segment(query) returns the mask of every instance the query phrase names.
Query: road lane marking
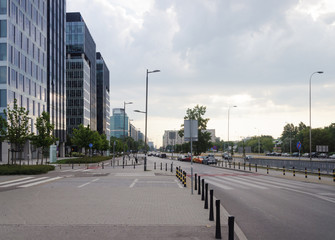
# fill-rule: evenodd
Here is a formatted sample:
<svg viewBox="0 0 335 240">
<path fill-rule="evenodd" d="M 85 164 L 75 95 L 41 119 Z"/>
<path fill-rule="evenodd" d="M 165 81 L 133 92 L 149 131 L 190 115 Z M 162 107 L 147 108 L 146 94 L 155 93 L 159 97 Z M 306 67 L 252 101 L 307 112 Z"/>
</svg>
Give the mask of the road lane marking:
<svg viewBox="0 0 335 240">
<path fill-rule="evenodd" d="M 80 188 L 81 188 L 85 186 L 90 184 L 99 180 L 99 178 L 95 179 L 89 182 L 83 184 L 77 187 Z"/>
<path fill-rule="evenodd" d="M 37 181 L 48 178 L 49 177 L 42 177 L 40 178 L 36 178 L 25 181 L 17 182 L 5 185 L 0 186 L 1 187 L 9 187 L 18 185 L 31 182 Z"/>
<path fill-rule="evenodd" d="M 179 188 L 183 188 L 183 187 L 179 182 L 179 181 L 175 179 L 175 181 L 179 187 Z"/>
<path fill-rule="evenodd" d="M 246 181 L 245 180 L 249 181 L 253 181 L 253 183 L 258 184 L 265 187 L 276 188 L 280 188 L 282 187 L 274 185 L 271 183 L 266 183 L 259 181 L 258 181 L 255 179 L 249 179 L 251 180 L 242 178 L 236 177 L 235 178 L 244 181 L 242 180 Z"/>
<path fill-rule="evenodd" d="M 135 179 L 129 187 L 129 188 L 133 188 L 137 182 L 138 180 L 139 179 Z"/>
<path fill-rule="evenodd" d="M 20 186 L 18 186 L 22 188 L 34 186 L 40 184 L 48 182 L 57 180 L 63 178 L 61 177 L 55 177 L 53 178 L 52 178 L 36 182 L 28 184 L 27 184 Z"/>
<path fill-rule="evenodd" d="M 328 197 L 322 196 L 321 196 L 317 194 L 310 193 L 298 190 L 289 188 L 281 188 L 283 189 L 290 190 L 288 191 L 293 191 L 299 193 L 308 195 L 313 196 L 317 198 L 322 199 L 329 202 L 334 203 L 335 203 L 335 199 L 332 199 Z"/>
<path fill-rule="evenodd" d="M 2 185 L 12 183 L 21 181 L 33 178 L 34 177 L 27 177 L 23 178 L 12 180 L 7 181 L 3 182 L 0 183 L 0 185 Z"/>
</svg>

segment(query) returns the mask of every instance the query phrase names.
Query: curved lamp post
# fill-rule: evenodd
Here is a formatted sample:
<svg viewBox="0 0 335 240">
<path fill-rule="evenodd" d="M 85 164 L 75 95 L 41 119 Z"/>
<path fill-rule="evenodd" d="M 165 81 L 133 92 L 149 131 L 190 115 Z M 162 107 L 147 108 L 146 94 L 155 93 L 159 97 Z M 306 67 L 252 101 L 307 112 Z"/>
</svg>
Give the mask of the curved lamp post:
<svg viewBox="0 0 335 240">
<path fill-rule="evenodd" d="M 135 112 L 144 113 L 145 113 L 145 150 L 144 167 L 144 171 L 148 170 L 147 169 L 147 122 L 148 104 L 148 75 L 151 73 L 155 73 L 160 72 L 160 70 L 156 70 L 150 71 L 147 69 L 146 74 L 146 107 L 145 111 L 134 110 Z"/>
<path fill-rule="evenodd" d="M 312 150 L 312 136 L 311 131 L 312 133 L 311 118 L 311 84 L 312 76 L 317 73 L 319 74 L 323 74 L 323 71 L 319 71 L 312 73 L 310 77 L 309 84 L 309 117 L 310 127 L 309 132 L 310 148 L 310 153 L 309 158 L 310 156 L 310 161 L 312 161 L 312 154 L 311 156 Z"/>
<path fill-rule="evenodd" d="M 229 106 L 228 109 L 228 159 L 229 157 L 229 124 L 230 112 L 230 108 L 232 107 L 236 107 L 234 108 L 238 107 L 234 105 L 235 106 Z"/>
</svg>

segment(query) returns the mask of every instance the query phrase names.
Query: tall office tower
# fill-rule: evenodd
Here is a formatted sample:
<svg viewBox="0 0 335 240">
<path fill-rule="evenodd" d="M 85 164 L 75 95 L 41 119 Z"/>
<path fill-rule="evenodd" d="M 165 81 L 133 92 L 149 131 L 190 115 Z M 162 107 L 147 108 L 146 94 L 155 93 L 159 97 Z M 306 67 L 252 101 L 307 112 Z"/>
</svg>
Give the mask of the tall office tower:
<svg viewBox="0 0 335 240">
<path fill-rule="evenodd" d="M 102 57 L 100 52 L 97 52 L 96 54 L 97 78 L 96 76 L 97 86 L 97 131 L 101 134 L 105 134 L 108 140 L 110 140 L 110 92 L 109 75 L 109 71 L 103 58 Z"/>
<path fill-rule="evenodd" d="M 66 51 L 65 46 L 66 10 L 66 0 L 47 0 L 47 11 L 48 15 L 47 22 L 47 76 L 47 110 L 50 114 L 51 123 L 54 124 L 54 134 L 58 139 L 59 156 L 63 157 L 65 153 L 66 131 L 66 76 L 65 78 L 66 70 Z"/>
<path fill-rule="evenodd" d="M 14 99 L 17 99 L 18 105 L 26 108 L 29 112 L 31 131 L 35 133 L 35 125 L 36 119 L 42 112 L 47 110 L 47 46 L 47 19 L 48 15 L 47 11 L 47 0 L 28 1 L 0 0 L 0 115 L 7 106 L 13 106 Z M 8 143 L 1 143 L 1 153 L 0 161 L 8 158 Z M 26 143 L 23 156 L 28 157 L 30 146 Z"/>
<path fill-rule="evenodd" d="M 85 126 L 90 125 L 91 130 L 97 130 L 97 120 L 96 87 L 96 45 L 80 13 L 66 13 L 66 77 L 66 110 L 67 113 L 66 120 L 67 131 L 70 136 L 74 128 L 81 124 Z"/>
<path fill-rule="evenodd" d="M 124 136 L 128 136 L 128 131 L 129 121 L 128 117 L 123 108 L 114 108 L 113 110 L 113 114 L 110 118 L 110 122 L 111 136 L 119 138 L 123 138 Z"/>
</svg>

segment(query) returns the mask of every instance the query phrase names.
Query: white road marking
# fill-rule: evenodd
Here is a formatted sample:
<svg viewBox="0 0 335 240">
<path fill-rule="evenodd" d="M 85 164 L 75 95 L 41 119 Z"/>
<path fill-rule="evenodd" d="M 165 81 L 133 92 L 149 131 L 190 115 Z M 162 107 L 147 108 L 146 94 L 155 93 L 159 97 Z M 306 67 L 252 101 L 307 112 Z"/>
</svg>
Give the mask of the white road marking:
<svg viewBox="0 0 335 240">
<path fill-rule="evenodd" d="M 183 186 L 179 183 L 177 179 L 175 179 L 175 181 L 179 187 L 179 188 L 183 188 Z"/>
<path fill-rule="evenodd" d="M 206 177 L 205 182 L 206 182 L 210 184 L 226 190 L 229 190 L 234 189 L 228 186 L 223 185 L 223 183 L 213 182 L 216 180 L 213 178 L 209 178 L 212 180 L 208 180 Z"/>
<path fill-rule="evenodd" d="M 135 179 L 129 187 L 129 188 L 133 188 L 136 183 L 137 183 L 138 179 Z"/>
<path fill-rule="evenodd" d="M 99 178 L 98 178 L 96 179 L 95 179 L 91 181 L 86 183 L 79 186 L 77 187 L 80 188 L 81 188 L 94 182 L 99 180 Z"/>
<path fill-rule="evenodd" d="M 55 177 L 53 178 L 52 178 L 36 182 L 20 186 L 18 187 L 22 187 L 26 188 L 24 187 L 29 187 L 44 183 L 60 179 L 63 177 Z"/>
<path fill-rule="evenodd" d="M 0 186 L 1 187 L 9 187 L 18 185 L 31 182 L 37 181 L 48 178 L 49 177 L 42 177 L 40 178 L 36 178 L 21 182 L 18 182 L 5 185 Z"/>
<path fill-rule="evenodd" d="M 1 182 L 0 185 L 9 184 L 10 183 L 17 182 L 29 179 L 34 178 L 32 177 L 25 177 L 27 178 L 22 178 L 13 180 L 5 181 L 6 182 Z"/>
<path fill-rule="evenodd" d="M 264 189 L 268 189 L 265 187 L 259 186 L 255 184 L 253 184 L 246 182 L 235 179 L 232 177 L 224 177 L 223 179 L 227 180 L 228 181 L 234 182 L 248 186 L 255 188 Z"/>
</svg>

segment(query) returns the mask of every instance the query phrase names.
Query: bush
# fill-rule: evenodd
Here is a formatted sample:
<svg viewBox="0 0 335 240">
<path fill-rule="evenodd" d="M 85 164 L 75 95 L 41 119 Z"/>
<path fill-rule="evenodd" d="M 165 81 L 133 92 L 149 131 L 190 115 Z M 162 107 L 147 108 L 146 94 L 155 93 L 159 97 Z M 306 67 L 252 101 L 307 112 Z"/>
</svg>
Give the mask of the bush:
<svg viewBox="0 0 335 240">
<path fill-rule="evenodd" d="M 112 156 L 97 156 L 89 157 L 85 156 L 87 157 L 75 158 L 65 159 L 59 160 L 55 163 L 60 164 L 71 164 L 88 163 L 97 163 L 108 160 L 112 158 Z"/>
<path fill-rule="evenodd" d="M 72 152 L 71 155 L 73 157 L 83 157 L 86 156 L 82 153 L 76 152 Z"/>
<path fill-rule="evenodd" d="M 33 175 L 46 173 L 55 169 L 55 167 L 51 165 L 16 165 L 18 164 L 11 165 L 5 164 L 7 165 L 0 165 L 0 175 Z"/>
</svg>

